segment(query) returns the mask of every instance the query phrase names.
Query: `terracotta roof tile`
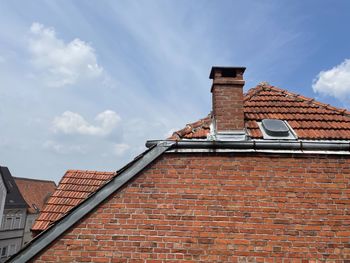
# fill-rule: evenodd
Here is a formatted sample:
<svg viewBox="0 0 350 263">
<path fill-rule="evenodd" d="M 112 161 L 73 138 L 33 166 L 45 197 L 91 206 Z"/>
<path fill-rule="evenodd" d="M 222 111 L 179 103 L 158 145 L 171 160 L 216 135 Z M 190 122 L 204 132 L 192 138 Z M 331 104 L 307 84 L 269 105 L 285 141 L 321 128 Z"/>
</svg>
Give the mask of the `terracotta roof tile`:
<svg viewBox="0 0 350 263">
<path fill-rule="evenodd" d="M 289 124 L 297 134 L 299 139 L 322 140 L 350 140 L 350 112 L 344 109 L 339 109 L 303 96 L 286 91 L 272 86 L 261 85 L 249 90 L 244 97 L 244 107 L 245 125 L 250 137 L 254 139 L 262 138 L 262 134 L 257 123 L 266 118 L 287 120 Z M 70 170 L 63 177 L 54 193 L 47 202 L 32 228 L 35 232 L 44 230 L 63 215 L 80 203 L 87 197 L 116 175 L 114 172 L 105 172 Z M 206 139 L 210 131 L 211 117 L 211 113 L 208 116 L 193 123 L 187 124 L 185 128 L 175 132 L 169 139 L 173 140 L 190 139 Z"/>
<path fill-rule="evenodd" d="M 183 138 L 190 139 L 194 138 L 198 139 L 202 139 L 207 138 L 207 135 L 210 131 L 211 115 L 209 114 L 208 116 L 196 122 L 192 123 L 186 125 L 186 127 L 178 131 L 174 132 L 172 136 L 167 139 L 174 140 L 179 140 Z"/>
<path fill-rule="evenodd" d="M 84 200 L 92 193 L 93 193 L 117 174 L 113 172 L 83 171 L 81 170 L 68 170 L 61 180 L 56 190 L 48 200 L 42 211 L 36 220 L 32 228 L 33 231 L 43 231 L 49 226 Z"/>
<path fill-rule="evenodd" d="M 28 211 L 30 213 L 37 213 L 36 207 L 40 211 L 42 210 L 47 199 L 52 195 L 56 188 L 55 182 L 51 181 L 26 178 L 14 177 L 16 184 L 20 191 L 23 197 L 29 206 Z"/>
<path fill-rule="evenodd" d="M 262 138 L 262 134 L 257 123 L 263 119 L 279 119 L 287 121 L 297 134 L 299 139 L 320 140 L 350 140 L 350 112 L 345 109 L 341 109 L 314 100 L 279 88 L 267 85 L 260 85 L 255 88 L 249 90 L 244 97 L 244 106 L 245 126 L 251 138 L 256 139 Z M 211 114 L 197 122 L 188 125 L 183 129 L 173 134 L 169 139 L 173 140 L 190 139 L 205 139 L 210 132 Z"/>
</svg>

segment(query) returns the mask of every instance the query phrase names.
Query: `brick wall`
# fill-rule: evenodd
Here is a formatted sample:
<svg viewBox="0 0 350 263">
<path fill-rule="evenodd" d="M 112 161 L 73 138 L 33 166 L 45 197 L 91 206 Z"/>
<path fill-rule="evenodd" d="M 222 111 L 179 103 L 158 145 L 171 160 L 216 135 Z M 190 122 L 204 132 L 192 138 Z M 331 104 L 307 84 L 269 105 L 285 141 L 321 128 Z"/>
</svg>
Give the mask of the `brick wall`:
<svg viewBox="0 0 350 263">
<path fill-rule="evenodd" d="M 215 117 L 216 123 L 216 129 L 221 132 L 223 131 L 244 130 L 244 123 L 243 100 L 243 85 L 237 85 L 237 87 L 231 86 L 218 86 L 214 85 L 212 90 L 213 96 L 212 95 L 213 105 L 213 112 Z"/>
<path fill-rule="evenodd" d="M 101 206 L 66 233 L 35 260 L 35 262 L 162 262 L 166 260 L 170 262 L 180 261 L 185 262 L 312 262 L 329 260 L 329 262 L 350 262 L 350 157 L 329 156 L 283 155 L 283 157 L 272 155 L 227 154 L 223 155 L 207 154 L 167 154 L 146 170 L 120 192 L 116 193 Z"/>
</svg>

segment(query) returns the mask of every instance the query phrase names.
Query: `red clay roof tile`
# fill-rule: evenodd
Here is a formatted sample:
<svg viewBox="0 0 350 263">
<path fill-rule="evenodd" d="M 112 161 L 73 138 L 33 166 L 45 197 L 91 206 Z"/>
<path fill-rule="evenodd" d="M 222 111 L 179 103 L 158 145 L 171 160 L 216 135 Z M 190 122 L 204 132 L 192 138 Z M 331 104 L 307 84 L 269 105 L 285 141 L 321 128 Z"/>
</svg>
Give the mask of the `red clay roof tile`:
<svg viewBox="0 0 350 263">
<path fill-rule="evenodd" d="M 14 177 L 16 183 L 23 197 L 29 206 L 28 211 L 30 213 L 37 213 L 36 207 L 41 211 L 47 199 L 52 195 L 56 188 L 55 182 L 51 181 L 26 178 Z"/>
<path fill-rule="evenodd" d="M 245 126 L 250 137 L 254 139 L 262 138 L 262 134 L 257 123 L 266 118 L 287 120 L 289 124 L 297 134 L 299 139 L 322 140 L 350 140 L 350 112 L 346 110 L 337 108 L 315 101 L 315 100 L 274 87 L 265 85 L 261 85 L 250 90 L 245 94 L 244 101 L 244 108 Z M 58 185 L 57 189 L 48 201 L 32 228 L 32 230 L 42 231 L 65 214 L 117 174 L 110 172 L 103 172 L 89 171 L 69 170 L 64 176 Z M 173 140 L 190 139 L 205 139 L 210 132 L 211 117 L 210 113 L 208 116 L 193 123 L 187 124 L 185 128 L 175 132 L 169 139 Z"/>
<path fill-rule="evenodd" d="M 260 85 L 255 88 L 249 90 L 244 97 L 244 108 L 245 126 L 251 138 L 256 139 L 262 139 L 262 134 L 257 123 L 263 119 L 279 119 L 287 121 L 297 134 L 299 139 L 318 140 L 350 140 L 350 112 L 345 109 L 340 109 L 288 91 L 275 87 L 267 85 Z M 191 139 L 202 139 L 206 138 L 210 131 L 211 115 L 196 122 L 188 125 L 183 129 L 175 133 L 168 139 L 172 140 Z"/>
<path fill-rule="evenodd" d="M 53 223 L 60 218 L 74 207 L 80 203 L 91 194 L 115 176 L 115 172 L 82 171 L 80 170 L 68 170 L 61 180 L 56 190 L 48 200 L 42 211 L 36 220 L 32 228 L 33 231 L 43 231 Z"/>
</svg>

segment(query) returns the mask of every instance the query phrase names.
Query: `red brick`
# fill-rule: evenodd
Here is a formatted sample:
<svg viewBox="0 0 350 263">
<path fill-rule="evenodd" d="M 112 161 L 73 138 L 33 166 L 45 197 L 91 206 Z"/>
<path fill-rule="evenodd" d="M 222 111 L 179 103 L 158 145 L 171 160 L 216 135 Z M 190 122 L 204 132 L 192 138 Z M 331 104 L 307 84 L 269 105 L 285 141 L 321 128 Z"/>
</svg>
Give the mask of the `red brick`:
<svg viewBox="0 0 350 263">
<path fill-rule="evenodd" d="M 127 186 L 120 191 L 115 193 L 96 210 L 90 214 L 37 257 L 35 262 L 68 260 L 82 262 L 148 262 L 176 261 L 189 262 L 244 262 L 250 260 L 257 262 L 302 262 L 302 260 L 332 260 L 339 263 L 349 258 L 349 243 L 350 203 L 339 202 L 350 195 L 350 156 L 310 155 L 296 156 L 287 154 L 278 156 L 266 154 L 236 154 L 193 154 L 189 155 L 167 154 L 154 163 Z M 177 176 L 170 179 L 165 174 L 161 177 L 168 166 Z M 324 184 L 335 185 L 340 187 L 324 187 Z M 152 185 L 152 188 L 138 187 L 141 185 Z M 340 176 L 335 177 L 334 168 Z M 216 168 L 207 170 L 207 166 Z M 317 166 L 317 173 L 313 172 Z"/>
</svg>

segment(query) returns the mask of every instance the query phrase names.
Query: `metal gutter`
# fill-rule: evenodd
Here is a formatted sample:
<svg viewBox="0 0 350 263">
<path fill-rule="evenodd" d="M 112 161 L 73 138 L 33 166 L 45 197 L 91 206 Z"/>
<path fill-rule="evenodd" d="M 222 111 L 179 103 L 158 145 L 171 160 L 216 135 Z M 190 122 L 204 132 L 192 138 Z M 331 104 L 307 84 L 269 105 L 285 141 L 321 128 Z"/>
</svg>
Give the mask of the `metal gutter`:
<svg viewBox="0 0 350 263">
<path fill-rule="evenodd" d="M 235 141 L 219 141 L 197 140 L 184 140 L 182 141 L 176 141 L 173 147 L 174 151 L 187 149 L 209 151 L 213 152 L 221 150 L 225 150 L 226 151 L 231 150 L 236 152 L 239 151 L 245 152 L 252 151 L 274 152 L 279 153 L 282 151 L 305 152 L 324 153 L 329 154 L 341 152 L 343 153 L 350 154 L 350 141 L 310 141 L 294 140 L 290 141 L 284 140 L 257 140 Z M 146 147 L 150 147 L 162 141 L 152 140 L 146 142 Z"/>
<path fill-rule="evenodd" d="M 22 263 L 27 262 L 37 255 L 62 234 L 90 212 L 105 200 L 112 194 L 119 189 L 167 150 L 171 148 L 174 142 L 166 141 L 160 141 L 159 143 L 155 144 L 145 152 L 137 157 L 131 162 L 117 172 L 117 176 L 103 186 L 97 191 L 69 212 L 59 220 L 55 222 L 52 226 L 40 234 L 27 245 L 5 262 L 11 262 Z"/>
</svg>

